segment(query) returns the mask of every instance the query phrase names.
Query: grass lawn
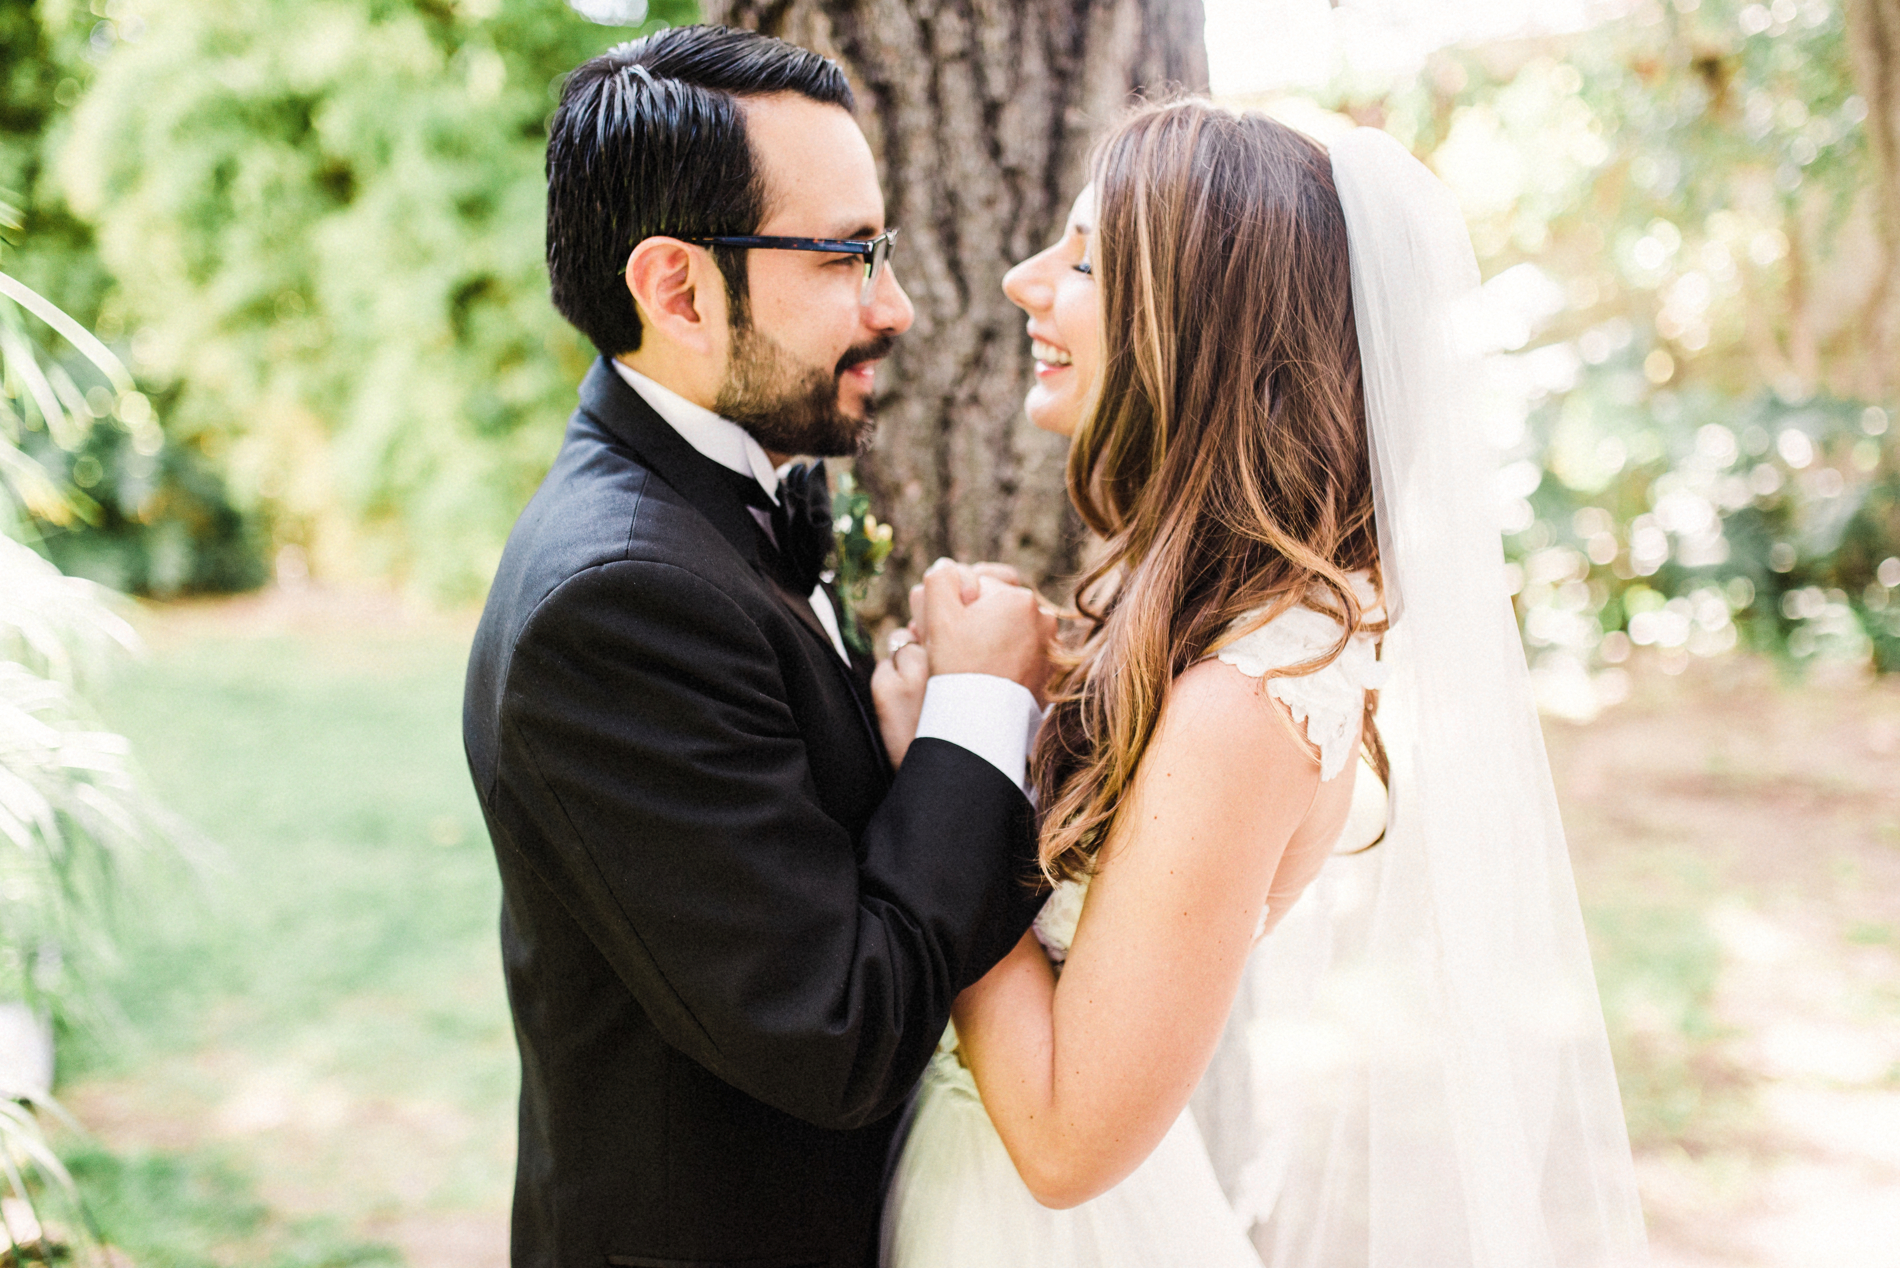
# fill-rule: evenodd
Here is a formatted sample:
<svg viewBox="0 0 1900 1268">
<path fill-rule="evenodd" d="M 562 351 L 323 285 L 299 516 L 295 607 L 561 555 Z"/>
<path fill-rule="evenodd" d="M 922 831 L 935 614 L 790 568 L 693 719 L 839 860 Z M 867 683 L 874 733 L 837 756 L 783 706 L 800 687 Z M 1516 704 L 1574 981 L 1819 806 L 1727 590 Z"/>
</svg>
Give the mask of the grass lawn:
<svg viewBox="0 0 1900 1268">
<path fill-rule="evenodd" d="M 1868 1268 L 1900 1262 L 1900 922 L 1900 683 L 1820 671 L 1804 682 L 1782 680 L 1762 661 L 1735 658 L 1696 665 L 1680 677 L 1641 672 L 1632 698 L 1586 726 L 1548 721 L 1545 727 L 1591 936 L 1655 1252 L 1653 1268 Z"/>
<path fill-rule="evenodd" d="M 61 1039 L 61 1094 L 95 1136 L 66 1150 L 104 1231 L 141 1265 L 394 1263 L 475 1265 L 503 1262 L 517 1073 L 495 945 L 499 885 L 460 753 L 459 714 L 467 625 L 277 596 L 147 615 L 151 652 L 101 703 L 108 722 L 128 734 L 156 792 L 211 843 L 201 867 L 142 877 L 126 903 L 123 968 L 109 992 L 119 1016 Z"/>
</svg>

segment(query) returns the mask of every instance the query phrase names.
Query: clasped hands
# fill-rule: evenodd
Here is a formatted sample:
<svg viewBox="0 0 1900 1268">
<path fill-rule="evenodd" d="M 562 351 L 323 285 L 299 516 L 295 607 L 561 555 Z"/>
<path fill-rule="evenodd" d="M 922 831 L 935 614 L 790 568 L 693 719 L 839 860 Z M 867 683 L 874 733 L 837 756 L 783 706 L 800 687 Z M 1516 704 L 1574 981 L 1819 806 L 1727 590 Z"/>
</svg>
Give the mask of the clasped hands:
<svg viewBox="0 0 1900 1268">
<path fill-rule="evenodd" d="M 891 657 L 878 663 L 872 679 L 872 693 L 883 737 L 893 765 L 900 765 L 916 733 L 928 679 L 936 674 L 986 673 L 1018 682 L 1042 700 L 1050 669 L 1050 655 L 1057 624 L 1056 612 L 1024 585 L 1013 567 L 994 563 L 966 565 L 940 558 L 909 593 L 911 624 L 891 635 Z"/>
</svg>

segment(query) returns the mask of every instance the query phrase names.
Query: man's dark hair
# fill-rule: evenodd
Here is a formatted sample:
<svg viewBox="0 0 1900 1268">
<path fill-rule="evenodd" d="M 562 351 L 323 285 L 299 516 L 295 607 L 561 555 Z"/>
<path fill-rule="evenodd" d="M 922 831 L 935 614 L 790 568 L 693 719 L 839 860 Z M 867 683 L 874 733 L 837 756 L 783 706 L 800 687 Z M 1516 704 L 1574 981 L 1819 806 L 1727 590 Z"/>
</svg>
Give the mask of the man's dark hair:
<svg viewBox="0 0 1900 1268">
<path fill-rule="evenodd" d="M 697 237 L 752 234 L 765 214 L 765 194 L 737 98 L 787 92 L 851 110 L 853 95 L 840 67 L 818 54 L 754 32 L 699 25 L 673 28 L 621 45 L 581 65 L 568 76 L 549 133 L 546 249 L 552 300 L 558 311 L 609 357 L 640 347 L 641 322 L 623 279 L 631 247 L 651 236 Z M 743 324 L 747 288 L 744 250 L 712 248 L 725 282 L 735 323 Z"/>
</svg>

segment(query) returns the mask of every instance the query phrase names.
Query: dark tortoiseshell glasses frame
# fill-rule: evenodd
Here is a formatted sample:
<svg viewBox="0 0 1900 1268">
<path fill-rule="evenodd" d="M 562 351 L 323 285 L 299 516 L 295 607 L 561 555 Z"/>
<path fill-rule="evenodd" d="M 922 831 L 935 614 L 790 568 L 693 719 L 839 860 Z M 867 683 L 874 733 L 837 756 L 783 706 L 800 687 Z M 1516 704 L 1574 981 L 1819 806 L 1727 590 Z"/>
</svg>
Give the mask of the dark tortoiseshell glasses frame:
<svg viewBox="0 0 1900 1268">
<path fill-rule="evenodd" d="M 874 294 L 879 276 L 887 266 L 898 229 L 892 228 L 869 240 L 850 240 L 771 236 L 745 236 L 739 235 L 681 238 L 685 242 L 695 245 L 750 249 L 792 250 L 858 256 L 864 261 L 865 273 L 859 296 L 860 306 L 868 306 Z"/>
</svg>

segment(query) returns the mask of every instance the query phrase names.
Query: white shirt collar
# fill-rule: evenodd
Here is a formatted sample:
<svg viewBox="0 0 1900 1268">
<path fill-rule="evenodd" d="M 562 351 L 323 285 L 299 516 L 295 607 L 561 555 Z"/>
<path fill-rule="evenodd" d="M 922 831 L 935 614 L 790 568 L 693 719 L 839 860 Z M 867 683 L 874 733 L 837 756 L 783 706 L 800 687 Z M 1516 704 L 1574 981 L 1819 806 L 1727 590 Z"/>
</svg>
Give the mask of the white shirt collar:
<svg viewBox="0 0 1900 1268">
<path fill-rule="evenodd" d="M 610 359 L 612 366 L 626 384 L 639 395 L 700 454 L 730 470 L 752 475 L 775 505 L 780 477 L 760 444 L 739 425 L 687 399 L 619 361 Z"/>
</svg>

